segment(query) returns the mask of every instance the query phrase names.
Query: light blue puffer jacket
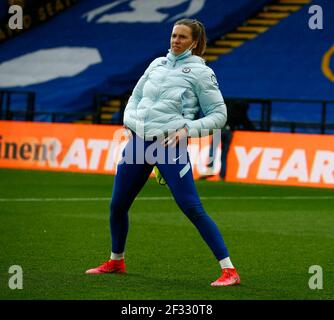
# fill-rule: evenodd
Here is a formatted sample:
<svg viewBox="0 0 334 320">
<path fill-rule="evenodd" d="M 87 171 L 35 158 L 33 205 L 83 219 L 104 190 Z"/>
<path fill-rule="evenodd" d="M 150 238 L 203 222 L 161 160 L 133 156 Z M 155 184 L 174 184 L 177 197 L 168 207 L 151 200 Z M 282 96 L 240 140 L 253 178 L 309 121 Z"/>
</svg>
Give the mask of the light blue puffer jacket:
<svg viewBox="0 0 334 320">
<path fill-rule="evenodd" d="M 129 100 L 124 113 L 124 124 L 143 138 L 148 138 L 161 135 L 161 132 L 167 133 L 168 130 L 178 129 L 186 126 L 191 136 L 197 136 L 200 129 L 221 129 L 225 125 L 227 118 L 226 106 L 218 85 L 214 72 L 207 66 L 202 58 L 191 54 L 190 50 L 187 50 L 180 55 L 176 56 L 169 51 L 166 57 L 161 57 L 154 60 L 149 66 L 135 87 Z M 195 120 L 194 119 L 201 107 L 204 116 L 202 118 Z"/>
</svg>

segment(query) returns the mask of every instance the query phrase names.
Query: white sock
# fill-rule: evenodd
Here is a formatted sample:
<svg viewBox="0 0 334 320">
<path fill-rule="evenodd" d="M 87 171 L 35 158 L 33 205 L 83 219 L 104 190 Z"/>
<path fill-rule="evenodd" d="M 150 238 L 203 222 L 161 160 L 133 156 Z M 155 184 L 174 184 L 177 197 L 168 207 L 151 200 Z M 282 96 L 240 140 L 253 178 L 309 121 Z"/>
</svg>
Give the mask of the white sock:
<svg viewBox="0 0 334 320">
<path fill-rule="evenodd" d="M 111 260 L 119 260 L 124 259 L 124 252 L 122 253 L 115 253 L 111 252 Z"/>
<path fill-rule="evenodd" d="M 219 261 L 219 263 L 222 269 L 227 268 L 234 268 L 234 267 L 229 257 L 227 257 Z"/>
</svg>

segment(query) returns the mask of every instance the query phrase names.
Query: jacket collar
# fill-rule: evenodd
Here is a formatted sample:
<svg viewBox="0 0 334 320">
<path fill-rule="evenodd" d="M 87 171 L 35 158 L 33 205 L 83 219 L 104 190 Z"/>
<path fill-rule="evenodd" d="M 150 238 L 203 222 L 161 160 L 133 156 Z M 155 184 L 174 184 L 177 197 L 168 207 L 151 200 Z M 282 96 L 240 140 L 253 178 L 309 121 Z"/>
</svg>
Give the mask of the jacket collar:
<svg viewBox="0 0 334 320">
<path fill-rule="evenodd" d="M 176 56 L 172 52 L 170 48 L 168 51 L 167 58 L 171 63 L 175 63 L 178 61 L 184 60 L 190 57 L 192 62 L 198 63 L 205 64 L 205 60 L 200 57 L 192 54 L 190 50 L 187 50 L 181 54 Z"/>
<path fill-rule="evenodd" d="M 185 59 L 191 56 L 192 54 L 190 50 L 185 50 L 182 54 L 178 55 L 177 56 L 172 53 L 171 49 L 169 49 L 168 52 L 167 56 L 168 60 L 171 60 L 169 61 L 174 62 Z"/>
</svg>

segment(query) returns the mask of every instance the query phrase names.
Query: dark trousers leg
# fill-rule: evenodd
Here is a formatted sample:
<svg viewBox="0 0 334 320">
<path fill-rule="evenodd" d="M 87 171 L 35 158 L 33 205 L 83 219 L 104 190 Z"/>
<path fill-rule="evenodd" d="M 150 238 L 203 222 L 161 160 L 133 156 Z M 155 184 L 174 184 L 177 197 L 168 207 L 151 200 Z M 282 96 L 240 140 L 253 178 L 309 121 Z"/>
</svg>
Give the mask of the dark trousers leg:
<svg viewBox="0 0 334 320">
<path fill-rule="evenodd" d="M 188 153 L 187 156 L 188 160 L 187 164 L 180 164 L 179 162 L 166 164 L 157 164 L 159 170 L 166 181 L 179 207 L 194 225 L 198 230 L 204 240 L 210 248 L 217 259 L 220 260 L 230 255 L 229 254 L 224 242 L 223 238 L 216 224 L 205 211 L 201 203 L 194 183 L 191 166 L 189 160 Z"/>
<path fill-rule="evenodd" d="M 148 179 L 152 170 L 153 166 L 146 163 L 143 164 L 129 163 L 124 162 L 118 165 L 113 188 L 112 199 L 110 205 L 110 226 L 112 245 L 112 252 L 116 253 L 120 253 L 124 252 L 128 229 L 128 211 L 136 197 Z M 125 152 L 132 148 L 131 152 L 135 151 L 135 145 L 131 139 L 126 146 L 123 154 L 123 158 Z"/>
</svg>

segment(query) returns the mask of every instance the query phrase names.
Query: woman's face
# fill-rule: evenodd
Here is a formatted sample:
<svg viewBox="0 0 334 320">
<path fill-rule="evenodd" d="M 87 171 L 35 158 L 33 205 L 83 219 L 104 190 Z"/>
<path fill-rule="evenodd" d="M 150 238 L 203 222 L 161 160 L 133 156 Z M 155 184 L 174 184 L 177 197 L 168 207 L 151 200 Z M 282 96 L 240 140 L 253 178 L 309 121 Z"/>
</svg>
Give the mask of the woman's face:
<svg viewBox="0 0 334 320">
<path fill-rule="evenodd" d="M 174 55 L 178 55 L 182 53 L 192 45 L 193 41 L 191 28 L 185 25 L 175 25 L 173 28 L 170 40 L 170 46 L 172 51 Z"/>
</svg>

